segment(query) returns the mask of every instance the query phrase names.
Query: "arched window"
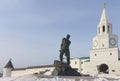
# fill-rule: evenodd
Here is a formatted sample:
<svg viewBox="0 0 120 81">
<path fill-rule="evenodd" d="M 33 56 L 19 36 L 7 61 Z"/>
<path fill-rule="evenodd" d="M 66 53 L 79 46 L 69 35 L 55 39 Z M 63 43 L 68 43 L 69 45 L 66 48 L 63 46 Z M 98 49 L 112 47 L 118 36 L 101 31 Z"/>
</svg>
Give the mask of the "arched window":
<svg viewBox="0 0 120 81">
<path fill-rule="evenodd" d="M 103 24 L 103 32 L 105 32 L 105 26 Z"/>
<path fill-rule="evenodd" d="M 112 55 L 112 53 L 109 54 Z"/>
<path fill-rule="evenodd" d="M 109 69 L 108 65 L 104 64 L 101 64 L 99 67 L 98 71 L 106 74 L 109 74 Z"/>
<path fill-rule="evenodd" d="M 75 63 L 76 64 L 77 64 L 76 60 Z"/>
<path fill-rule="evenodd" d="M 97 54 L 94 55 L 97 56 Z"/>
</svg>

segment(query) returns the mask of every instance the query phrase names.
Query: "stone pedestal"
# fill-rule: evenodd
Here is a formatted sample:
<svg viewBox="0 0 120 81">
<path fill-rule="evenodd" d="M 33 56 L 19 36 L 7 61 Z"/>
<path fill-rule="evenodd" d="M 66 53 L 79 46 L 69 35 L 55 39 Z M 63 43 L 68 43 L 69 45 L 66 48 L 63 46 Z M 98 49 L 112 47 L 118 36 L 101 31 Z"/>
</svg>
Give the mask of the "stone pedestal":
<svg viewBox="0 0 120 81">
<path fill-rule="evenodd" d="M 52 74 L 52 75 L 57 76 L 80 76 L 80 73 L 79 73 L 75 70 L 72 68 L 71 67 L 71 66 L 67 64 L 62 62 L 62 63 L 59 61 L 55 60 L 54 63 L 55 68 Z"/>
</svg>

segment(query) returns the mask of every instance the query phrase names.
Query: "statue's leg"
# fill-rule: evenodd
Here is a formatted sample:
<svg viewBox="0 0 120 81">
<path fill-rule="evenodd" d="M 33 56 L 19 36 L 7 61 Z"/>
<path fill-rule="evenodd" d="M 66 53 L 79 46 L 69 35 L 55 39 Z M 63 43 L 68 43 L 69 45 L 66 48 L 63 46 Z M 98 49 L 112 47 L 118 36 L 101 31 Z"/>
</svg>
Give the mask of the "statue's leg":
<svg viewBox="0 0 120 81">
<path fill-rule="evenodd" d="M 68 54 L 67 61 L 68 66 L 70 63 L 70 56 Z"/>
<path fill-rule="evenodd" d="M 61 51 L 60 56 L 60 60 L 62 63 L 63 59 L 63 53 Z"/>
<path fill-rule="evenodd" d="M 67 63 L 69 66 L 70 62 L 70 53 L 68 49 L 66 56 L 67 58 Z"/>
</svg>

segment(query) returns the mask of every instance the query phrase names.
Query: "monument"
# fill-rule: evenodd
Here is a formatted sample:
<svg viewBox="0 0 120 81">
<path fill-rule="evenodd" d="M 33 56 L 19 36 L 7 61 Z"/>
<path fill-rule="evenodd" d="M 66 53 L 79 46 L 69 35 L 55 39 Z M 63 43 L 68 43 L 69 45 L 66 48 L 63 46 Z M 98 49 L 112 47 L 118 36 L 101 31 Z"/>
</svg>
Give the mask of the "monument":
<svg viewBox="0 0 120 81">
<path fill-rule="evenodd" d="M 65 39 L 64 37 L 62 40 L 60 52 L 60 60 L 62 64 L 63 60 L 63 57 L 64 53 L 67 58 L 67 63 L 69 66 L 70 62 L 70 54 L 69 47 L 71 43 L 70 39 L 69 41 L 70 35 L 68 34 Z"/>
<path fill-rule="evenodd" d="M 57 76 L 80 76 L 80 72 L 79 74 L 75 69 L 71 68 L 70 63 L 70 52 L 69 47 L 71 43 L 70 39 L 69 41 L 70 36 L 68 33 L 65 39 L 64 37 L 62 40 L 60 51 L 60 61 L 56 60 L 54 62 L 55 69 L 52 74 L 52 75 Z M 65 55 L 67 60 L 67 62 L 63 62 L 63 55 Z"/>
</svg>

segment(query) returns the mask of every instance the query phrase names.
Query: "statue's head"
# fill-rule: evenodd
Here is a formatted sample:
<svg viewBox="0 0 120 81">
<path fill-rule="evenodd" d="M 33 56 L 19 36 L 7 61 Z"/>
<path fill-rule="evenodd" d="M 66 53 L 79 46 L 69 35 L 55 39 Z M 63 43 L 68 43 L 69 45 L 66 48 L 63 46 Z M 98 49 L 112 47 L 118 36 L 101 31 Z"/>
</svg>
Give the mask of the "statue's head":
<svg viewBox="0 0 120 81">
<path fill-rule="evenodd" d="M 66 38 L 69 39 L 70 37 L 70 35 L 68 33 Z"/>
</svg>

